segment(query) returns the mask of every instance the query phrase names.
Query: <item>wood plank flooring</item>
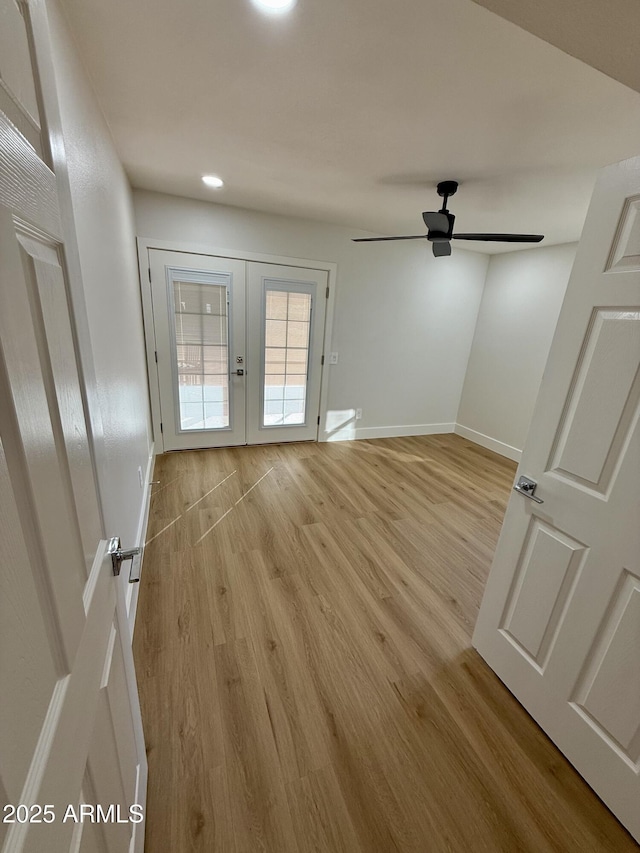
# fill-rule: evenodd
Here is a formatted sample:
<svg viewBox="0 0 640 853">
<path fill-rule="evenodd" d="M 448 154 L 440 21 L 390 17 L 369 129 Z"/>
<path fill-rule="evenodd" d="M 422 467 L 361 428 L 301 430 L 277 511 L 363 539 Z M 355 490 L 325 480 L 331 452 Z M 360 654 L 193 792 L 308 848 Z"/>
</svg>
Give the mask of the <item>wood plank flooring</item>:
<svg viewBox="0 0 640 853">
<path fill-rule="evenodd" d="M 477 851 L 590 853 L 635 851 L 639 848 L 474 651 L 470 640 L 516 465 L 455 435 L 338 443 L 271 446 L 167 454 L 158 459 L 136 628 L 134 646 L 149 761 L 146 853 L 254 853 L 436 853 Z"/>
</svg>

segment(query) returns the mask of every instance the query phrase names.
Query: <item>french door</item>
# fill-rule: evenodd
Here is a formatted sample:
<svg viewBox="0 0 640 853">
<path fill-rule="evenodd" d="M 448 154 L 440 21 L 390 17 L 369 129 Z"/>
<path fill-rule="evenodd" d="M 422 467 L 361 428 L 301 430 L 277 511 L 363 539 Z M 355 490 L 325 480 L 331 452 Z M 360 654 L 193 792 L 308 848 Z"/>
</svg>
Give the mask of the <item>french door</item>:
<svg viewBox="0 0 640 853">
<path fill-rule="evenodd" d="M 317 439 L 327 281 L 327 273 L 323 271 L 166 250 L 149 249 L 149 261 L 163 450 L 171 450 L 309 440 Z"/>
</svg>

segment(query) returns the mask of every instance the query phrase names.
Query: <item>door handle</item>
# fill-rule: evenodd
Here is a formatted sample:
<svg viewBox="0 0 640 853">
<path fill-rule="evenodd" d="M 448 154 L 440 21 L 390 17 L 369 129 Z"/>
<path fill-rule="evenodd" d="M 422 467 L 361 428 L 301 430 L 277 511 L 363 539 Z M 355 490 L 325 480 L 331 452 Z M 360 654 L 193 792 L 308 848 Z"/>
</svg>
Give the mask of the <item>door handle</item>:
<svg viewBox="0 0 640 853">
<path fill-rule="evenodd" d="M 517 482 L 513 487 L 513 489 L 528 498 L 541 505 L 544 501 L 538 497 L 536 497 L 534 493 L 538 482 L 524 476 L 520 476 Z"/>
<path fill-rule="evenodd" d="M 128 559 L 132 561 L 129 578 L 129 583 L 136 583 L 140 581 L 140 561 L 135 565 L 134 557 L 140 554 L 141 549 L 137 547 L 125 550 L 120 547 L 120 541 L 119 537 L 114 537 L 109 540 L 107 549 L 107 553 L 111 555 L 114 576 L 119 576 L 122 562 Z"/>
<path fill-rule="evenodd" d="M 243 376 L 245 373 L 244 369 L 238 369 L 229 373 L 233 374 L 240 376 Z"/>
</svg>

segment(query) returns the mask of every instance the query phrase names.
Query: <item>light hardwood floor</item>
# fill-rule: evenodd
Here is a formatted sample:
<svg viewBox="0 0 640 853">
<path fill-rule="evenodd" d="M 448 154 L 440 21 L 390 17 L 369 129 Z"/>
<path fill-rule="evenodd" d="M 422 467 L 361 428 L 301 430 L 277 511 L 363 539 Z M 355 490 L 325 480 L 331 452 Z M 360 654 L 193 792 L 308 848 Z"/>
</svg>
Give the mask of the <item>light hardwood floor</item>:
<svg viewBox="0 0 640 853">
<path fill-rule="evenodd" d="M 637 852 L 638 847 L 470 646 L 470 639 L 516 465 L 455 435 L 322 444 L 304 444 L 174 453 L 158 458 L 148 536 L 134 645 L 149 760 L 146 853 L 201 851 L 227 853 L 410 853 L 488 851 Z"/>
</svg>

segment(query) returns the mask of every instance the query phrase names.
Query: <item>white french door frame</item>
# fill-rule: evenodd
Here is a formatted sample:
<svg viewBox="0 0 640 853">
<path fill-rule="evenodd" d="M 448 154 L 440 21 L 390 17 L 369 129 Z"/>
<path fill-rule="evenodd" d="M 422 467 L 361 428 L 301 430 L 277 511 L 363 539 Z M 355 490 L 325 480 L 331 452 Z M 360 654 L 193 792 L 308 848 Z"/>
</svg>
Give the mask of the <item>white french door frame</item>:
<svg viewBox="0 0 640 853">
<path fill-rule="evenodd" d="M 156 355 L 157 351 L 150 278 L 150 250 L 173 251 L 182 253 L 203 255 L 278 266 L 286 266 L 327 272 L 329 294 L 327 299 L 323 343 L 323 352 L 327 355 L 331 348 L 337 280 L 337 263 L 252 252 L 206 245 L 138 237 L 137 242 L 142 304 L 153 433 L 156 452 L 164 452 L 164 443 L 160 425 L 162 420 L 160 404 L 159 375 Z M 326 427 L 330 370 L 327 356 L 322 370 L 319 413 L 320 421 L 316 438 L 319 442 L 326 441 L 329 434 Z"/>
</svg>

